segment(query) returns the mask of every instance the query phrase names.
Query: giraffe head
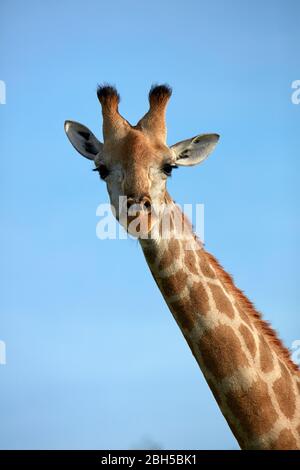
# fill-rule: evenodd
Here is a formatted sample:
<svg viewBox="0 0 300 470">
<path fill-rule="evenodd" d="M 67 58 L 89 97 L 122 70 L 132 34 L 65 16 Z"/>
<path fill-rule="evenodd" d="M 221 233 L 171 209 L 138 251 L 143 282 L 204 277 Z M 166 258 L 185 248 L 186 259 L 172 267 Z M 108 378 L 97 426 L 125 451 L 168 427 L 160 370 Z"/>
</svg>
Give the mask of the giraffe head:
<svg viewBox="0 0 300 470">
<path fill-rule="evenodd" d="M 120 115 L 118 108 L 120 98 L 116 89 L 111 86 L 98 86 L 97 95 L 102 107 L 103 121 L 103 131 L 104 143 L 100 142 L 87 127 L 79 123 L 69 120 L 65 122 L 65 131 L 71 143 L 80 154 L 93 161 L 101 179 L 105 181 L 113 208 L 117 218 L 130 233 L 137 236 L 150 232 L 161 216 L 166 198 L 166 182 L 173 169 L 179 166 L 189 166 L 201 163 L 213 150 L 219 138 L 218 134 L 202 134 L 180 142 L 169 147 L 166 142 L 166 129 L 165 116 L 167 104 L 171 95 L 171 88 L 166 85 L 152 86 L 149 95 L 149 110 L 134 127 Z"/>
</svg>

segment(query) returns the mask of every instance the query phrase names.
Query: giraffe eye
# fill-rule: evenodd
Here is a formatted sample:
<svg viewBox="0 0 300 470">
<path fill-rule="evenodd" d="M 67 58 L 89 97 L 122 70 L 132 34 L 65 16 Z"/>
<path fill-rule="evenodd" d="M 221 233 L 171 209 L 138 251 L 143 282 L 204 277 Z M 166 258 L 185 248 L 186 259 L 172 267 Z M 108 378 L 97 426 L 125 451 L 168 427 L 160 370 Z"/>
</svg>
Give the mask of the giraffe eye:
<svg viewBox="0 0 300 470">
<path fill-rule="evenodd" d="M 99 175 L 100 175 L 101 179 L 105 180 L 105 178 L 109 175 L 109 171 L 107 167 L 103 164 L 100 165 L 94 169 L 92 170 L 94 171 L 98 171 Z"/>
<path fill-rule="evenodd" d="M 163 165 L 162 170 L 167 176 L 171 176 L 172 172 L 172 171 L 174 168 L 178 168 L 178 166 L 174 164 L 171 164 L 167 163 Z"/>
</svg>

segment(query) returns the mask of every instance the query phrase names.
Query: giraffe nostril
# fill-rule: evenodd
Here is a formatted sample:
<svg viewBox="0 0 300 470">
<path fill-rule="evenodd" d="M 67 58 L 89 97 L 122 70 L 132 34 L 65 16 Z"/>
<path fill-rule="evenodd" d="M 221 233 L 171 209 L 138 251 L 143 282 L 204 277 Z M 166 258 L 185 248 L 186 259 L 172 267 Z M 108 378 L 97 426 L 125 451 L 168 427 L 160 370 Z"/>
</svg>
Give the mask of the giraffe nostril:
<svg viewBox="0 0 300 470">
<path fill-rule="evenodd" d="M 129 210 L 132 205 L 133 203 L 134 205 L 134 199 L 132 198 L 127 198 L 127 210 Z"/>
<path fill-rule="evenodd" d="M 127 206 L 127 210 L 128 212 L 131 208 L 135 208 L 138 212 L 138 210 L 143 210 L 149 212 L 151 211 L 151 202 L 150 198 L 146 196 L 145 198 L 145 196 L 141 198 L 128 197 L 127 200 L 126 204 Z"/>
<path fill-rule="evenodd" d="M 145 209 L 149 211 L 151 208 L 151 202 L 149 200 L 145 200 L 143 204 Z"/>
</svg>

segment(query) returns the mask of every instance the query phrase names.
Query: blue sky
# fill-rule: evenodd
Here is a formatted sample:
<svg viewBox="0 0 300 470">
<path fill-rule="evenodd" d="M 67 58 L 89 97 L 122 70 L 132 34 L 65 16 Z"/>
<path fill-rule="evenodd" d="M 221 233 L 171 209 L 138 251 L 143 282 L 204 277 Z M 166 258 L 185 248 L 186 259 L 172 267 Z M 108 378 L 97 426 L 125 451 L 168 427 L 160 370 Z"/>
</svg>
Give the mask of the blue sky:
<svg viewBox="0 0 300 470">
<path fill-rule="evenodd" d="M 106 81 L 116 85 L 122 97 L 120 110 L 130 122 L 136 122 L 147 110 L 147 94 L 152 82 L 168 82 L 175 89 L 168 109 L 168 140 L 170 144 L 202 132 L 219 132 L 221 140 L 214 154 L 202 166 L 178 170 L 168 185 L 171 195 L 180 203 L 205 203 L 205 247 L 216 256 L 278 331 L 288 347 L 300 336 L 299 303 L 299 140 L 300 106 L 291 102 L 291 82 L 300 78 L 299 23 L 300 6 L 298 1 L 154 1 L 146 3 L 133 0 L 122 1 L 68 0 L 51 2 L 3 0 L 0 7 L 0 79 L 5 81 L 7 89 L 6 104 L 0 106 L 0 176 L 1 256 L 0 339 L 6 343 L 7 364 L 0 367 L 0 448 L 117 448 L 158 447 L 176 449 L 229 449 L 237 446 L 183 338 L 148 271 L 138 244 L 132 240 L 98 240 L 95 234 L 97 205 L 108 200 L 105 187 L 91 170 L 91 163 L 77 155 L 63 134 L 64 119 L 73 119 L 86 124 L 101 138 L 101 113 L 95 92 L 97 84 Z"/>
</svg>

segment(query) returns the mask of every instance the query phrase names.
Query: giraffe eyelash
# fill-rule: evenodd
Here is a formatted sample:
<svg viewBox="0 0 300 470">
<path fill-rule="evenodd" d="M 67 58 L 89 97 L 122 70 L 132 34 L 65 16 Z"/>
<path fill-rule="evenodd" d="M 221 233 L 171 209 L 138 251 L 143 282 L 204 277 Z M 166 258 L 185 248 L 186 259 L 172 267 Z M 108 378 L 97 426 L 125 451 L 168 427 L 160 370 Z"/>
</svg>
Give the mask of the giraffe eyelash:
<svg viewBox="0 0 300 470">
<path fill-rule="evenodd" d="M 173 169 L 177 169 L 179 167 L 176 164 L 166 163 L 162 166 L 161 170 L 165 173 L 166 176 L 171 176 L 172 172 Z"/>
<path fill-rule="evenodd" d="M 109 175 L 109 171 L 107 167 L 103 164 L 100 165 L 94 169 L 92 170 L 98 172 L 101 178 L 101 179 L 105 180 L 105 178 Z"/>
</svg>

